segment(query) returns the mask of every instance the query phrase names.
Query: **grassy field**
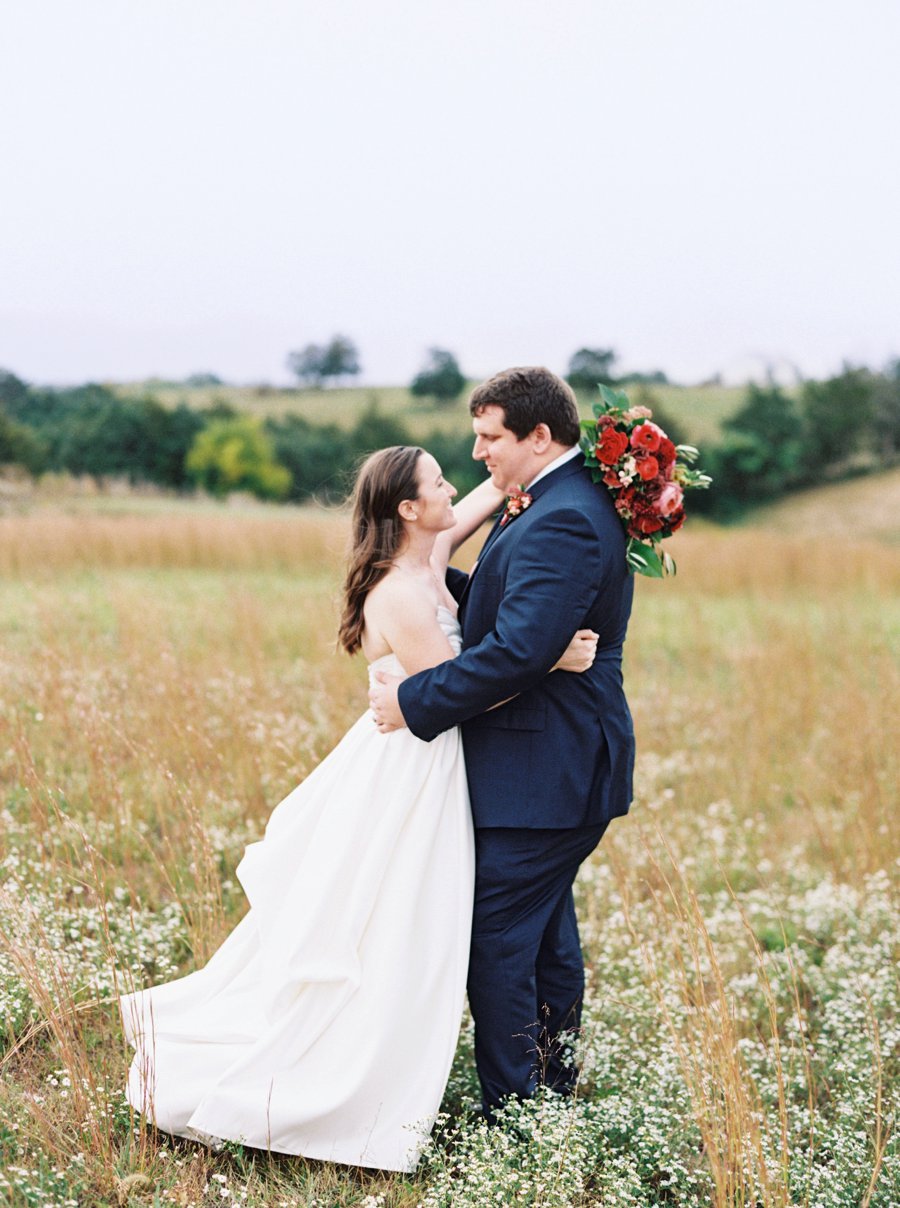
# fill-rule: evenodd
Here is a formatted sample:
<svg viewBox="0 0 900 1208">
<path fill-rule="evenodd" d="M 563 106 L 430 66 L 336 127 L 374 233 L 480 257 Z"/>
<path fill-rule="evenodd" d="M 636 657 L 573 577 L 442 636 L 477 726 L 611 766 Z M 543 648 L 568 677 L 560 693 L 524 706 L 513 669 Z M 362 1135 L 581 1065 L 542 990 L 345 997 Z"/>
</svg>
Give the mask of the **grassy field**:
<svg viewBox="0 0 900 1208">
<path fill-rule="evenodd" d="M 508 1127 L 485 1132 L 470 1110 L 476 1091 L 468 1025 L 464 1028 L 435 1143 L 415 1177 L 385 1176 L 230 1147 L 220 1155 L 157 1135 L 127 1110 L 121 1090 L 128 1061 L 114 1006 L 116 992 L 202 964 L 245 909 L 233 868 L 280 798 L 317 763 L 365 706 L 365 667 L 334 652 L 335 605 L 346 524 L 343 514 L 300 509 L 159 507 L 71 513 L 45 509 L 0 521 L 0 1203 L 16 1206 L 218 1204 L 453 1208 L 486 1204 L 847 1208 L 900 1202 L 900 1154 L 895 1133 L 898 1062 L 896 947 L 900 917 L 891 884 L 897 864 L 895 725 L 900 694 L 900 551 L 893 540 L 842 536 L 843 497 L 819 498 L 814 537 L 758 527 L 725 532 L 695 524 L 674 540 L 679 576 L 662 584 L 640 580 L 624 668 L 638 734 L 637 797 L 630 817 L 616 821 L 577 886 L 589 980 L 579 1093 L 574 1102 L 537 1101 L 514 1111 Z"/>
<path fill-rule="evenodd" d="M 194 387 L 160 384 L 152 382 L 112 386 L 125 397 L 150 392 L 167 405 L 175 406 L 182 401 L 195 408 L 206 408 L 219 399 L 239 410 L 264 417 L 297 414 L 316 424 L 335 423 L 343 427 L 351 427 L 363 409 L 374 401 L 383 413 L 403 418 L 416 439 L 422 439 L 436 429 L 446 432 L 469 431 L 470 420 L 467 409 L 467 391 L 451 405 L 435 406 L 427 400 L 416 399 L 403 387 L 354 388 L 318 390 L 281 389 L 270 387 Z M 737 408 L 744 394 L 744 387 L 720 386 L 685 387 L 666 385 L 650 387 L 667 414 L 677 418 L 693 442 L 701 443 L 716 437 L 722 420 Z M 580 396 L 582 414 L 589 417 L 594 395 L 587 391 Z M 633 399 L 640 387 L 626 387 Z"/>
<path fill-rule="evenodd" d="M 859 533 L 866 533 L 883 541 L 900 543 L 900 468 L 791 494 L 778 502 L 757 510 L 752 518 L 753 522 L 773 532 L 808 537 L 819 535 L 837 536 L 849 540 Z"/>
</svg>

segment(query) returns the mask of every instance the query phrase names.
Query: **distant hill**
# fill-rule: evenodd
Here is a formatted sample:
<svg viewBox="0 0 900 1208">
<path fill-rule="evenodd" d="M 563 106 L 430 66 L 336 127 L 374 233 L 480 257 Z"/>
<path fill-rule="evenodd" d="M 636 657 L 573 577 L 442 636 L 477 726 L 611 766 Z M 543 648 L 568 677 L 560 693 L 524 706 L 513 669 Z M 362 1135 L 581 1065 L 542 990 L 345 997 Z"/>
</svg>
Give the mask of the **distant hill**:
<svg viewBox="0 0 900 1208">
<path fill-rule="evenodd" d="M 471 386 L 454 403 L 438 407 L 425 400 L 414 398 L 406 387 L 355 387 L 320 390 L 282 388 L 269 386 L 193 386 L 150 380 L 145 382 L 106 385 L 125 398 L 150 393 L 165 404 L 173 407 L 182 402 L 193 408 L 204 409 L 218 401 L 227 403 L 239 410 L 264 417 L 297 414 L 314 423 L 335 423 L 344 428 L 352 427 L 363 410 L 374 402 L 383 413 L 402 417 L 417 440 L 436 429 L 450 433 L 471 430 L 466 400 Z M 696 386 L 654 385 L 649 389 L 666 413 L 679 422 L 690 440 L 700 445 L 717 437 L 722 420 L 739 407 L 745 388 L 738 386 Z M 591 416 L 592 392 L 582 392 L 579 396 L 583 417 Z M 640 386 L 626 386 L 629 398 L 637 399 Z"/>
<path fill-rule="evenodd" d="M 745 518 L 747 524 L 793 535 L 816 535 L 846 538 L 867 537 L 900 544 L 900 467 L 891 470 L 846 481 L 824 485 L 793 494 L 775 503 L 756 509 Z"/>
</svg>

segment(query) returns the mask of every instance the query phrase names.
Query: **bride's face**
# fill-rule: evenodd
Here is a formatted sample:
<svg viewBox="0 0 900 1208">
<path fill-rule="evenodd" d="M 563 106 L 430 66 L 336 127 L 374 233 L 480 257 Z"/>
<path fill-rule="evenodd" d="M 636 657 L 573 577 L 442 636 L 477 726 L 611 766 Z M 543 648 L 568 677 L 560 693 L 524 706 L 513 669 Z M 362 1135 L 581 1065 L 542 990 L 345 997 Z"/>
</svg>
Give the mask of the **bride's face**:
<svg viewBox="0 0 900 1208">
<path fill-rule="evenodd" d="M 416 518 L 415 526 L 418 530 L 439 532 L 452 527 L 455 522 L 452 506 L 452 500 L 457 494 L 456 488 L 444 478 L 439 465 L 434 457 L 426 452 L 418 458 L 417 472 L 418 498 L 412 502 Z"/>
</svg>

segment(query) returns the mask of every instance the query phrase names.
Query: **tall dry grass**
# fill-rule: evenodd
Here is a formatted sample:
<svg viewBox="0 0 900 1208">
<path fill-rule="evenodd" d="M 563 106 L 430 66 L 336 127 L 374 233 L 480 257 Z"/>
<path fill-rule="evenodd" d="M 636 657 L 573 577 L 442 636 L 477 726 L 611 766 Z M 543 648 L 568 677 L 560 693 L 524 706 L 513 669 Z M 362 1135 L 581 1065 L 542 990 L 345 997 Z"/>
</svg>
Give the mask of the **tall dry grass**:
<svg viewBox="0 0 900 1208">
<path fill-rule="evenodd" d="M 177 912 L 179 938 L 165 949 L 184 971 L 204 961 L 245 908 L 232 870 L 275 803 L 318 762 L 365 706 L 364 668 L 334 651 L 337 589 L 346 530 L 343 516 L 306 513 L 261 516 L 32 516 L 0 521 L 0 860 L 14 855 L 20 871 L 9 879 L 1 907 L 9 920 L 22 904 L 8 888 L 15 878 L 48 887 L 30 926 L 5 932 L 5 950 L 36 1005 L 36 1023 L 16 1029 L 1 1060 L 0 1106 L 59 1168 L 81 1153 L 78 1193 L 85 1203 L 124 1202 L 144 1185 L 123 1181 L 137 1175 L 183 1204 L 203 1201 L 209 1175 L 241 1179 L 253 1203 L 318 1195 L 321 1203 L 359 1203 L 369 1193 L 395 1205 L 419 1203 L 423 1187 L 304 1163 L 219 1158 L 184 1147 L 176 1170 L 170 1152 L 141 1121 L 122 1115 L 120 1088 L 127 1059 L 111 1004 L 136 964 L 121 911 L 156 944 L 150 923 L 165 907 Z M 768 947 L 748 914 L 741 938 L 710 918 L 710 895 L 723 891 L 739 910 L 769 893 L 783 901 L 787 885 L 813 875 L 860 887 L 868 875 L 890 868 L 899 856 L 893 815 L 900 775 L 892 728 L 900 698 L 897 587 L 900 586 L 900 550 L 697 528 L 677 541 L 678 576 L 673 581 L 640 582 L 626 657 L 626 681 L 638 728 L 638 797 L 631 818 L 614 824 L 592 863 L 582 893 L 582 914 L 591 966 L 599 970 L 612 909 L 622 912 L 646 993 L 668 1031 L 700 1140 L 695 1160 L 708 1173 L 714 1205 L 788 1205 L 790 1080 L 809 1063 L 808 1050 L 786 1033 L 782 991 L 768 987 Z M 50 923 L 86 904 L 97 912 L 89 953 L 99 968 L 118 971 L 88 990 L 75 985 L 69 944 Z M 872 1189 L 890 1131 L 883 1072 L 872 1068 Z M 744 1042 L 764 1034 L 783 1081 L 765 1098 L 749 1065 Z M 732 978 L 751 977 L 761 1005 L 752 1030 L 736 1002 Z M 804 973 L 786 974 L 799 1019 L 810 1009 Z M 46 1090 L 55 1070 L 68 1070 L 69 1094 L 64 1099 Z M 812 1119 L 824 1093 L 812 1075 L 807 1078 Z M 780 947 L 791 954 L 790 918 Z"/>
<path fill-rule="evenodd" d="M 63 571 L 93 568 L 227 569 L 234 570 L 273 569 L 315 571 L 320 563 L 330 566 L 343 555 L 344 531 L 335 515 L 315 508 L 259 509 L 259 514 L 230 515 L 225 508 L 216 514 L 203 510 L 144 515 L 108 515 L 85 512 L 73 514 L 43 509 L 22 516 L 0 517 L 0 575 L 33 577 Z"/>
</svg>

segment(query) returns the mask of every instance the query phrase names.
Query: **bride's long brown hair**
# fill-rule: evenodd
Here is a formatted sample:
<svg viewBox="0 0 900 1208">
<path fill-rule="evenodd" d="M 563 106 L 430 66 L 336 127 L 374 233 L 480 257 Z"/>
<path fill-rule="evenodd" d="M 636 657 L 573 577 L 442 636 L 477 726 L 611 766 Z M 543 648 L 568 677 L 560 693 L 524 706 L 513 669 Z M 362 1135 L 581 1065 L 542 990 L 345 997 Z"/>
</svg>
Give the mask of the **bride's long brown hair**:
<svg viewBox="0 0 900 1208">
<path fill-rule="evenodd" d="M 343 595 L 343 607 L 337 642 L 350 655 L 359 650 L 364 626 L 363 609 L 368 593 L 385 576 L 400 547 L 403 536 L 403 522 L 397 511 L 401 502 L 418 498 L 417 463 L 424 450 L 416 446 L 393 446 L 381 450 L 368 457 L 359 470 L 353 494 L 352 535 Z"/>
</svg>

